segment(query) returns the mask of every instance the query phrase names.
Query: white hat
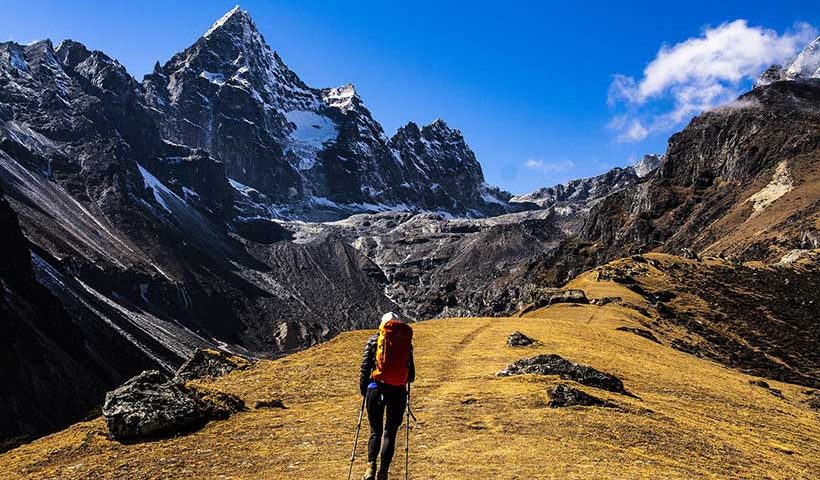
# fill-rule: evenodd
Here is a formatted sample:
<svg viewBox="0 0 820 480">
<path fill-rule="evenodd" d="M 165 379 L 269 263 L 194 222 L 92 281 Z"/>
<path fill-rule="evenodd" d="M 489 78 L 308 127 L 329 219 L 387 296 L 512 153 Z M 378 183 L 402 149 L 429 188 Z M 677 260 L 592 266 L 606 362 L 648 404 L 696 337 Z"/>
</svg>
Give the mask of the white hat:
<svg viewBox="0 0 820 480">
<path fill-rule="evenodd" d="M 398 315 L 392 312 L 386 312 L 381 318 L 380 328 L 381 327 L 387 322 L 392 320 L 401 322 L 401 320 Z"/>
</svg>

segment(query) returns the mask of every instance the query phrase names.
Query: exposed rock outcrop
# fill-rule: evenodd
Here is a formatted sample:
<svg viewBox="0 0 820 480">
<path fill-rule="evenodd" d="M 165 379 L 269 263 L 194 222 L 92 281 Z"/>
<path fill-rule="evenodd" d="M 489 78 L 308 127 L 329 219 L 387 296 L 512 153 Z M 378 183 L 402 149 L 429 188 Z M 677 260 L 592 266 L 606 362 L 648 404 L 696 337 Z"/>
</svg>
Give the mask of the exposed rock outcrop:
<svg viewBox="0 0 820 480">
<path fill-rule="evenodd" d="M 589 406 L 613 408 L 617 407 L 617 405 L 609 401 L 598 398 L 579 389 L 566 384 L 556 384 L 549 392 L 549 407 L 554 408 L 577 406 Z"/>
<path fill-rule="evenodd" d="M 523 347 L 530 346 L 538 342 L 519 331 L 516 331 L 509 336 L 507 340 L 507 345 L 511 347 Z"/>
<path fill-rule="evenodd" d="M 630 395 L 625 389 L 622 381 L 613 375 L 603 372 L 588 366 L 569 361 L 555 354 L 548 354 L 519 360 L 511 364 L 497 374 L 499 376 L 509 376 L 525 374 L 554 375 L 566 380 L 571 380 L 584 385 L 622 394 Z"/>
<path fill-rule="evenodd" d="M 112 438 L 121 441 L 135 441 L 176 435 L 196 429 L 213 419 L 222 419 L 245 408 L 241 399 L 227 394 L 187 387 L 177 379 L 170 379 L 157 371 L 145 371 L 106 395 L 106 399 L 102 411 Z"/>
</svg>

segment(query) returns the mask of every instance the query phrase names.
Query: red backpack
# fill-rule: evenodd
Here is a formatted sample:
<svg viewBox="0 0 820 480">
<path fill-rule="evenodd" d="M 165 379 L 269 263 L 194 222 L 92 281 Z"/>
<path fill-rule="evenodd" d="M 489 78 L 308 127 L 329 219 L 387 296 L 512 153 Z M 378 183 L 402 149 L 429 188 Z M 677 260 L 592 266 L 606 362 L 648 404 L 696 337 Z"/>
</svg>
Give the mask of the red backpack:
<svg viewBox="0 0 820 480">
<path fill-rule="evenodd" d="M 412 342 L 413 332 L 410 326 L 399 321 L 391 320 L 380 326 L 376 354 L 376 367 L 372 375 L 374 380 L 393 386 L 402 386 L 407 383 L 409 371 L 409 364 L 412 351 Z"/>
</svg>

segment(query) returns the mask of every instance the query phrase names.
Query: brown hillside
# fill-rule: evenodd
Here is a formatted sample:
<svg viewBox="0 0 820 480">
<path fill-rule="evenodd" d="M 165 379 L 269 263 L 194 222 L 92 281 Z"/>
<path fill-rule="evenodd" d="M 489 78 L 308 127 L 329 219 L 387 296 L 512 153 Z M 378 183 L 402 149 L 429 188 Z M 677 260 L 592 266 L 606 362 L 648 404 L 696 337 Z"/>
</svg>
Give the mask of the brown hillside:
<svg viewBox="0 0 820 480">
<path fill-rule="evenodd" d="M 415 325 L 418 381 L 413 390 L 415 410 L 420 419 L 411 432 L 411 479 L 632 478 L 813 478 L 820 467 L 820 414 L 811 407 L 808 387 L 768 380 L 769 389 L 749 382 L 760 379 L 668 346 L 677 337 L 694 342 L 682 325 L 655 320 L 654 308 L 642 296 L 616 282 L 593 280 L 591 271 L 572 285 L 586 288 L 591 299 L 617 295 L 624 300 L 603 305 L 559 304 L 532 312 L 525 318 L 434 320 Z M 329 342 L 279 360 L 259 362 L 254 368 L 200 384 L 241 396 L 251 408 L 258 400 L 281 399 L 287 409 L 251 409 L 186 436 L 126 446 L 108 439 L 103 419 L 84 422 L 0 456 L 0 472 L 7 478 L 53 478 L 68 479 L 129 478 L 344 479 L 359 402 L 356 381 L 359 354 L 369 331 L 346 333 Z M 549 352 L 618 376 L 636 399 L 556 378 L 531 375 L 498 378 L 495 374 L 514 360 Z M 590 407 L 549 408 L 547 391 L 556 383 L 566 383 L 618 406 L 614 408 Z M 541 342 L 535 347 L 515 348 L 506 347 L 506 337 L 517 329 Z M 618 327 L 648 328 L 656 332 L 661 344 Z M 684 260 L 654 255 L 647 258 L 663 264 L 688 264 Z M 403 461 L 397 461 L 392 478 L 403 478 Z M 688 308 L 700 312 L 703 306 L 695 300 Z M 682 302 L 691 294 L 675 291 Z M 355 472 L 360 476 L 363 463 L 360 459 Z M 396 453 L 403 453 L 403 438 Z"/>
</svg>

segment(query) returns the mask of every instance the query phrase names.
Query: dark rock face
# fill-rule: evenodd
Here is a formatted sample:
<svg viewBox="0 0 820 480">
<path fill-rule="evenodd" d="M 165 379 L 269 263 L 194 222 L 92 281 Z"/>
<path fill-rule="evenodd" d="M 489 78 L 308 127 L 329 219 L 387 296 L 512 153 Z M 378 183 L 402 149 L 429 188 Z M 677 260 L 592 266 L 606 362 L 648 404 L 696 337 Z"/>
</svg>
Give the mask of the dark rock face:
<svg viewBox="0 0 820 480">
<path fill-rule="evenodd" d="M 591 406 L 613 408 L 618 406 L 613 403 L 596 397 L 586 393 L 579 389 L 566 384 L 557 384 L 549 392 L 549 407 L 554 408 L 577 406 Z"/>
<path fill-rule="evenodd" d="M 628 394 L 621 380 L 614 376 L 597 370 L 591 367 L 569 361 L 555 354 L 541 355 L 519 360 L 511 364 L 497 374 L 499 376 L 508 376 L 526 374 L 549 375 L 556 375 L 566 380 L 571 380 L 584 385 L 622 394 Z"/>
<path fill-rule="evenodd" d="M 169 379 L 158 371 L 145 371 L 106 395 L 103 411 L 111 436 L 118 441 L 133 441 L 170 436 L 190 431 L 200 427 L 210 420 L 223 418 L 244 408 L 244 404 L 240 399 L 221 393 L 197 391 L 186 387 L 177 381 Z"/>
<path fill-rule="evenodd" d="M 220 350 L 208 349 L 198 349 L 194 353 L 176 372 L 176 378 L 180 379 L 184 381 L 205 378 L 215 378 L 223 376 L 235 370 L 242 370 L 248 368 L 251 364 L 248 360 L 239 356 L 230 354 Z"/>
<path fill-rule="evenodd" d="M 0 371 L 0 452 L 49 432 L 55 431 L 83 418 L 97 405 L 106 391 L 126 378 L 122 373 L 135 369 L 156 367 L 155 363 L 141 355 L 134 345 L 101 332 L 89 335 L 61 303 L 38 279 L 33 268 L 29 246 L 21 231 L 17 215 L 10 207 L 0 190 L 0 229 L 3 239 L 3 253 L 0 259 Z"/>
<path fill-rule="evenodd" d="M 527 336 L 519 331 L 516 331 L 508 337 L 507 341 L 507 345 L 511 347 L 523 347 L 532 345 L 536 343 L 535 340 Z"/>
<path fill-rule="evenodd" d="M 709 246 L 711 254 L 726 254 L 746 259 L 773 260 L 800 243 L 803 227 L 811 224 L 811 212 L 817 211 L 815 202 L 788 214 L 777 210 L 790 207 L 757 203 L 753 195 L 771 182 L 789 185 L 789 178 L 805 177 L 810 182 L 820 143 L 820 80 L 801 80 L 774 83 L 754 89 L 730 105 L 704 113 L 697 117 L 681 132 L 670 137 L 668 151 L 657 171 L 646 180 L 612 195 L 592 208 L 581 232 L 581 240 L 602 246 L 595 254 L 596 259 L 610 259 L 627 253 L 654 250 L 677 253 L 684 247 L 696 253 Z M 745 222 L 760 212 L 768 212 L 765 217 L 774 221 L 770 229 L 781 233 L 776 239 L 745 232 Z"/>
</svg>

